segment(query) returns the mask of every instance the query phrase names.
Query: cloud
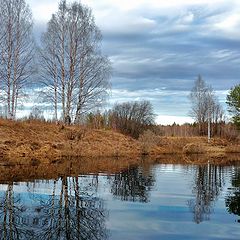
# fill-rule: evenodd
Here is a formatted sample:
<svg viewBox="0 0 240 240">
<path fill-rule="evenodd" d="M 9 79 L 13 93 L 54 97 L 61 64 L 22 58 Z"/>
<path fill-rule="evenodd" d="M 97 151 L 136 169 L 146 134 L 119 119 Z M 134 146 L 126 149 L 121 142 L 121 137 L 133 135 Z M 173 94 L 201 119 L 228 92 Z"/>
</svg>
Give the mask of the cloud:
<svg viewBox="0 0 240 240">
<path fill-rule="evenodd" d="M 26 2 L 28 3 L 31 8 L 33 15 L 33 17 L 36 23 L 46 23 L 50 19 L 52 14 L 57 10 L 59 1 L 54 0 L 48 1 L 50 0 L 43 0 L 39 1 L 33 0 L 27 0 Z"/>
<path fill-rule="evenodd" d="M 156 110 L 157 114 L 167 116 L 188 117 L 190 103 L 187 94 L 191 89 L 198 74 L 202 75 L 207 82 L 212 85 L 224 107 L 226 92 L 234 85 L 240 82 L 239 78 L 240 74 L 240 53 L 239 49 L 240 33 L 239 29 L 240 25 L 240 0 L 167 0 L 134 0 L 130 1 L 124 0 L 120 1 L 104 0 L 82 0 L 82 3 L 89 5 L 93 10 L 97 24 L 101 29 L 103 36 L 103 53 L 109 55 L 113 65 L 112 90 L 111 104 L 115 101 L 125 101 L 145 98 L 152 101 Z M 57 9 L 58 1 L 54 0 L 50 1 L 46 0 L 40 1 L 28 0 L 33 10 L 33 14 L 36 21 L 35 30 L 36 36 L 40 36 L 40 32 L 44 31 L 46 22 Z"/>
<path fill-rule="evenodd" d="M 194 122 L 192 118 L 190 117 L 171 115 L 173 116 L 165 115 L 161 115 L 157 117 L 156 120 L 155 120 L 157 124 L 166 125 L 171 125 L 175 123 L 180 124 L 188 123 L 192 123 Z"/>
</svg>

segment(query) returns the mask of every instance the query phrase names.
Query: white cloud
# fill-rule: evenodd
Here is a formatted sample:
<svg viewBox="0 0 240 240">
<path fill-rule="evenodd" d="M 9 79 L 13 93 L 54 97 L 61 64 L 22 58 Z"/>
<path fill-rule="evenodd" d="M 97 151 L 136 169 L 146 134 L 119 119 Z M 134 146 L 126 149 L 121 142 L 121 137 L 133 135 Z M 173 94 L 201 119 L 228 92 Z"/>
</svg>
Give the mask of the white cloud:
<svg viewBox="0 0 240 240">
<path fill-rule="evenodd" d="M 169 115 L 159 115 L 156 119 L 156 123 L 158 124 L 167 125 L 171 125 L 175 123 L 177 124 L 192 123 L 195 121 L 190 117 L 175 116 Z"/>
<path fill-rule="evenodd" d="M 216 29 L 216 31 L 219 31 L 223 33 L 223 34 L 227 34 L 228 38 L 229 37 L 239 38 L 240 36 L 239 30 L 240 26 L 240 17 L 239 12 L 235 13 L 230 14 L 223 19 L 219 20 L 218 22 L 214 24 L 214 26 Z"/>
<path fill-rule="evenodd" d="M 134 34 L 139 33 L 143 34 L 145 32 L 152 31 L 157 25 L 155 21 L 151 19 L 141 16 L 124 14 L 122 13 L 115 13 L 117 14 L 110 13 L 110 15 L 106 17 L 105 15 L 102 19 L 100 18 L 96 18 L 99 26 L 103 32 L 104 33 L 119 34 L 117 35 L 126 34 Z"/>
<path fill-rule="evenodd" d="M 32 11 L 34 20 L 38 23 L 47 23 L 50 19 L 52 14 L 57 11 L 59 1 L 54 0 L 48 1 L 50 0 L 43 0 L 39 1 L 35 0 L 26 0 L 26 1 L 29 5 Z"/>
<path fill-rule="evenodd" d="M 194 14 L 192 12 L 188 12 L 187 14 L 183 16 L 181 21 L 183 24 L 187 23 L 191 23 L 194 19 Z"/>
<path fill-rule="evenodd" d="M 124 0 L 120 1 L 106 0 L 82 0 L 83 3 L 91 7 L 97 23 L 103 32 L 104 33 L 117 34 L 127 34 L 159 32 L 165 33 L 170 31 L 183 32 L 188 30 L 195 20 L 197 20 L 201 11 L 205 12 L 220 9 L 226 9 L 223 14 L 218 14 L 211 16 L 205 16 L 206 23 L 201 25 L 205 31 L 199 33 L 205 34 L 209 33 L 216 34 L 224 34 L 228 33 L 232 35 L 240 36 L 238 29 L 240 25 L 240 18 L 239 14 L 240 8 L 240 1 L 236 0 L 180 0 L 166 0 Z M 33 12 L 33 16 L 36 22 L 46 23 L 51 17 L 52 13 L 56 12 L 58 7 L 58 0 L 43 0 L 39 1 L 33 0 L 27 0 Z M 154 20 L 160 17 L 165 18 L 165 20 L 159 21 Z M 73 3 L 73 0 L 68 1 Z"/>
<path fill-rule="evenodd" d="M 237 72 L 235 71 L 239 65 L 240 58 L 238 49 L 229 47 L 227 42 L 223 43 L 223 47 L 215 44 L 216 37 L 221 41 L 228 39 L 240 39 L 240 15 L 240 0 L 234 0 L 130 0 L 82 0 L 81 2 L 90 6 L 96 19 L 97 24 L 103 32 L 104 50 L 110 55 L 116 75 L 112 78 L 113 85 L 123 89 L 113 89 L 110 100 L 111 104 L 116 101 L 120 102 L 127 101 L 145 99 L 152 101 L 155 105 L 160 118 L 167 123 L 171 121 L 179 123 L 190 121 L 187 115 L 188 108 L 187 97 L 188 91 L 167 91 L 171 87 L 185 89 L 190 89 L 191 79 L 194 80 L 194 75 L 201 73 L 207 80 L 211 78 L 212 83 L 216 83 L 215 87 L 222 89 L 230 88 L 232 83 L 237 80 L 222 80 L 227 84 L 223 88 L 218 85 L 220 82 L 215 73 Z M 57 9 L 59 0 L 27 0 L 33 10 L 33 14 L 37 27 L 39 22 L 46 23 Z M 133 90 L 144 85 L 147 81 L 153 83 L 150 88 L 161 88 L 153 90 Z M 221 102 L 225 102 L 226 93 L 216 92 Z M 210 70 L 214 73 L 209 76 Z M 130 35 L 135 36 L 132 40 Z M 227 66 L 234 66 L 228 69 Z"/>
<path fill-rule="evenodd" d="M 135 100 L 144 99 L 158 98 L 161 99 L 161 97 L 184 97 L 188 96 L 190 92 L 188 91 L 170 91 L 163 88 L 164 89 L 160 89 L 156 88 L 156 89 L 136 90 L 132 91 L 124 89 L 113 89 L 112 91 L 112 95 L 114 98 L 113 100 L 121 102 L 129 101 L 129 99 Z"/>
<path fill-rule="evenodd" d="M 226 1 L 226 0 L 210 0 L 212 1 L 206 0 L 167 0 L 169 1 L 163 0 L 130 0 L 132 1 L 126 0 L 117 1 L 109 0 L 82 0 L 82 2 L 89 5 L 93 7 L 99 8 L 102 6 L 109 6 L 112 8 L 116 8 L 127 12 L 142 9 L 140 8 L 145 8 L 159 10 L 163 9 L 163 10 L 171 8 L 180 8 L 188 6 L 199 5 L 206 5 L 210 6 L 218 4 L 222 4 L 226 3 Z M 235 2 L 237 3 L 239 1 L 235 0 L 236 1 L 227 0 L 230 3 Z"/>
</svg>

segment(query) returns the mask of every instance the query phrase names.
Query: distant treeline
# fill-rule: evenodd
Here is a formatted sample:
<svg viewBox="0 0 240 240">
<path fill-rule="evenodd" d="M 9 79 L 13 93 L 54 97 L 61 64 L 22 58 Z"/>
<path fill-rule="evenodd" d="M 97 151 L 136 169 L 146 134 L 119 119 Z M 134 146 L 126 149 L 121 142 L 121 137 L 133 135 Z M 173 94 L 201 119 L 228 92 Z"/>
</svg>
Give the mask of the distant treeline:
<svg viewBox="0 0 240 240">
<path fill-rule="evenodd" d="M 137 139 L 147 131 L 151 131 L 153 135 L 161 136 L 174 137 L 184 137 L 207 136 L 208 124 L 206 121 L 204 125 L 201 125 L 201 133 L 199 130 L 199 123 L 186 123 L 181 125 L 176 123 L 169 125 L 159 125 L 154 122 L 154 114 L 152 104 L 148 101 L 141 101 L 139 102 L 128 102 L 120 104 L 116 104 L 112 109 L 104 112 L 99 111 L 87 113 L 88 114 L 83 115 L 79 124 L 87 128 L 96 129 L 105 129 L 117 131 L 130 136 Z M 211 136 L 216 137 L 225 138 L 229 140 L 236 140 L 239 136 L 239 132 L 235 124 L 222 121 L 221 122 L 211 123 Z M 42 121 L 46 121 L 43 116 L 41 111 L 35 108 L 27 119 L 33 120 L 37 119 Z"/>
<path fill-rule="evenodd" d="M 108 111 L 102 114 L 100 112 L 96 113 L 90 113 L 85 116 L 84 123 L 87 127 L 98 129 L 113 129 L 121 132 L 121 133 L 130 135 L 135 138 L 137 138 L 141 135 L 148 130 L 152 131 L 155 135 L 171 137 L 186 137 L 205 136 L 199 133 L 199 124 L 197 123 L 189 124 L 191 123 L 186 123 L 181 125 L 175 123 L 171 125 L 159 125 L 151 123 L 147 124 L 143 122 L 136 122 L 132 120 L 128 120 L 127 118 L 119 118 L 115 112 L 111 111 Z M 212 137 L 218 137 L 225 138 L 229 140 L 236 140 L 239 136 L 239 132 L 234 124 L 230 123 L 223 122 L 217 123 L 216 125 L 215 123 L 211 124 L 211 129 Z M 205 131 L 207 136 L 207 124 L 205 124 Z"/>
</svg>

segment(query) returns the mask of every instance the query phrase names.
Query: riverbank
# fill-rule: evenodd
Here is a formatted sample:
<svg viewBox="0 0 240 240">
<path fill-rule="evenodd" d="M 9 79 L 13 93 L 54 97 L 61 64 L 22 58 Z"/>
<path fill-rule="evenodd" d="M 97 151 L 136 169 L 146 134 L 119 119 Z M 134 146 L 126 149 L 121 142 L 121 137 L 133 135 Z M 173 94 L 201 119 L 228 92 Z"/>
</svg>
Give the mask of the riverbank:
<svg viewBox="0 0 240 240">
<path fill-rule="evenodd" d="M 148 150 L 145 149 L 146 142 L 142 141 L 138 141 L 115 131 L 102 129 L 100 130 L 91 129 L 81 126 L 65 126 L 60 124 L 48 123 L 37 121 L 13 121 L 0 119 L 0 166 L 19 164 L 22 165 L 36 165 L 40 163 L 54 163 L 60 159 L 73 158 L 107 158 L 111 157 L 118 158 L 134 158 L 139 157 L 144 154 L 157 158 L 161 155 L 182 154 L 188 158 L 193 154 L 204 154 L 211 158 L 219 159 L 231 153 L 240 154 L 240 143 L 233 143 L 223 139 L 212 139 L 211 143 L 207 143 L 206 137 L 187 137 L 183 138 L 173 137 L 165 137 L 157 136 L 153 144 L 148 145 Z"/>
<path fill-rule="evenodd" d="M 177 154 L 176 155 L 170 154 L 163 154 L 154 158 L 153 156 L 145 156 L 130 158 L 125 157 L 121 158 L 78 158 L 58 159 L 57 161 L 46 164 L 41 162 L 37 164 L 33 162 L 30 164 L 14 164 L 13 161 L 11 165 L 0 165 L 0 184 L 12 182 L 24 182 L 29 181 L 58 179 L 65 176 L 74 177 L 91 174 L 100 175 L 111 175 L 126 171 L 136 166 L 140 166 L 147 170 L 151 166 L 160 164 L 183 165 L 199 165 L 203 166 L 206 165 L 229 166 L 238 165 L 240 162 L 240 155 L 229 154 L 223 158 L 210 158 L 203 154 L 193 154 L 189 155 Z"/>
</svg>

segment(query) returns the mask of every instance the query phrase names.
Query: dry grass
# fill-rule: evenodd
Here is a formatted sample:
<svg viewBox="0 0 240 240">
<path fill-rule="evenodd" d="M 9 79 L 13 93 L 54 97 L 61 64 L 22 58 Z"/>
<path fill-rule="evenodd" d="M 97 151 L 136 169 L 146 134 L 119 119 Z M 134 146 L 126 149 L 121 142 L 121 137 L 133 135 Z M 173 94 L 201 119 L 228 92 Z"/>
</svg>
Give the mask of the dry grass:
<svg viewBox="0 0 240 240">
<path fill-rule="evenodd" d="M 161 153 L 166 154 L 178 154 L 183 153 L 183 150 L 186 145 L 194 143 L 195 144 L 204 144 L 207 142 L 206 138 L 198 137 L 159 137 L 159 140 L 157 146 L 153 149 L 152 153 L 155 154 Z"/>
<path fill-rule="evenodd" d="M 0 156 L 1 156 L 10 160 L 15 158 L 20 163 L 34 159 L 39 159 L 42 161 L 48 162 L 59 158 L 76 156 L 86 157 L 129 156 L 138 154 L 140 147 L 137 141 L 131 138 L 110 130 L 92 130 L 79 126 L 66 126 L 49 123 L 45 123 L 37 121 L 29 121 L 19 122 L 0 119 Z"/>
<path fill-rule="evenodd" d="M 183 148 L 183 152 L 187 154 L 203 154 L 205 151 L 204 145 L 202 144 L 196 143 L 198 144 L 194 143 L 190 143 L 186 144 Z"/>
<path fill-rule="evenodd" d="M 240 153 L 240 145 L 228 145 L 230 146 L 226 146 L 225 151 L 227 153 Z"/>
<path fill-rule="evenodd" d="M 217 161 L 222 158 L 227 158 L 228 153 L 233 153 L 240 154 L 240 145 L 231 145 L 231 143 L 224 139 L 217 138 L 211 139 L 209 144 L 206 137 L 161 137 L 158 142 L 158 144 L 152 150 L 150 154 L 156 156 L 162 154 L 174 154 L 172 155 L 180 154 L 184 154 L 185 157 L 188 157 L 185 155 L 196 155 L 194 154 L 203 155 L 204 159 L 208 156 L 213 159 L 214 157 Z M 201 162 L 200 160 L 195 158 L 195 162 Z"/>
<path fill-rule="evenodd" d="M 141 151 L 143 155 L 149 155 L 153 147 L 156 147 L 159 141 L 159 140 L 158 136 L 154 134 L 151 130 L 146 130 L 148 131 L 144 131 L 144 132 L 141 136 L 140 134 L 139 140 L 141 148 Z"/>
<path fill-rule="evenodd" d="M 0 119 L 0 156 L 1 158 L 0 165 L 12 165 L 16 164 L 23 165 L 36 165 L 40 163 L 52 163 L 64 158 L 81 157 L 95 158 L 102 157 L 122 157 L 131 158 L 140 156 L 144 151 L 155 158 L 163 154 L 170 154 L 174 155 L 179 154 L 207 154 L 212 156 L 218 158 L 225 154 L 232 153 L 239 153 L 240 149 L 239 145 L 232 145 L 224 139 L 212 139 L 209 145 L 206 137 L 158 137 L 154 136 L 154 141 L 151 135 L 144 138 L 138 141 L 111 130 L 94 130 L 81 126 L 65 126 L 52 123 L 45 123 L 38 121 L 26 121 L 22 122 Z"/>
</svg>

